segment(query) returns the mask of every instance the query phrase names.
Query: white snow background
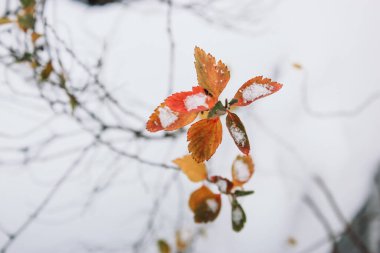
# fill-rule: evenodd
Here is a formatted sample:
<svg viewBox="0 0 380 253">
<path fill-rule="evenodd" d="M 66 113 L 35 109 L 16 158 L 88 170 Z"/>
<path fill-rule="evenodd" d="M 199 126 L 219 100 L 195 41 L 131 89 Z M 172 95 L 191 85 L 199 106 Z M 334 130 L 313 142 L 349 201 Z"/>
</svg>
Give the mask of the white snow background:
<svg viewBox="0 0 380 253">
<path fill-rule="evenodd" d="M 281 91 L 236 111 L 245 124 L 250 139 L 256 172 L 245 188 L 255 190 L 255 194 L 241 201 L 248 217 L 245 227 L 239 234 L 232 231 L 229 202 L 224 198 L 221 212 L 216 221 L 206 227 L 207 235 L 196 241 L 192 252 L 276 253 L 301 252 L 320 242 L 322 246 L 311 252 L 329 252 L 330 246 L 325 230 L 304 202 L 305 194 L 314 199 L 337 233 L 344 228 L 312 178 L 316 175 L 320 176 L 331 190 L 346 218 L 351 219 L 365 200 L 380 157 L 380 100 L 367 101 L 380 92 L 380 37 L 378 28 L 380 23 L 380 2 L 373 0 L 356 1 L 352 0 L 283 0 L 274 2 L 254 1 L 247 15 L 236 21 L 241 29 L 224 27 L 218 24 L 212 24 L 185 9 L 173 8 L 172 27 L 175 45 L 174 91 L 190 90 L 196 83 L 193 53 L 194 46 L 199 46 L 227 64 L 231 72 L 231 79 L 220 99 L 230 98 L 245 81 L 257 75 L 264 75 L 284 84 Z M 174 231 L 178 228 L 195 229 L 187 202 L 189 194 L 199 186 L 189 182 L 184 175 L 126 160 L 110 167 L 114 154 L 101 150 L 85 162 L 85 166 L 74 173 L 37 219 L 17 240 L 9 249 L 9 253 L 133 252 L 133 245 L 143 234 L 155 199 L 169 181 L 173 181 L 157 212 L 154 236 L 145 242 L 143 252 L 157 252 L 155 239 L 164 238 L 174 244 Z M 146 119 L 168 94 L 169 46 L 166 23 L 167 5 L 153 1 L 138 1 L 127 5 L 113 4 L 103 7 L 90 7 L 68 0 L 50 0 L 47 7 L 47 18 L 80 59 L 89 64 L 95 64 L 107 41 L 102 79 L 122 103 Z M 77 154 L 75 153 L 47 163 L 34 163 L 26 167 L 7 165 L 0 166 L 0 228 L 5 231 L 14 231 L 36 207 Z M 49 107 L 42 101 L 30 109 L 28 104 L 17 104 L 3 84 L 8 80 L 29 92 L 35 90 L 20 76 L 8 71 L 1 65 L 0 84 L 0 131 L 17 135 L 35 126 L 51 113 Z M 128 142 L 128 136 L 116 135 L 116 141 L 126 150 L 152 160 L 168 163 L 172 160 L 187 153 L 185 134 L 176 141 L 169 140 L 153 142 Z M 211 174 L 220 174 L 230 177 L 231 162 L 239 152 L 224 126 L 223 142 L 208 165 Z M 74 121 L 67 117 L 39 126 L 42 130 L 32 138 L 0 139 L 1 146 L 11 147 L 35 141 L 48 132 L 64 132 L 77 127 Z M 100 179 L 114 173 L 118 173 L 109 187 L 103 191 L 87 206 L 93 186 Z M 89 140 L 89 136 L 73 136 L 49 152 L 80 146 Z M 14 159 L 8 149 L 0 149 L 0 159 Z M 239 6 L 248 1 L 220 1 L 221 5 Z M 0 248 L 8 239 L 0 232 Z M 287 242 L 290 237 L 296 239 L 297 243 L 294 247 Z M 294 62 L 303 65 L 301 70 L 293 67 Z M 73 73 L 79 81 L 80 73 L 73 69 Z M 0 13 L 4 5 L 5 0 L 0 0 Z M 131 121 L 134 126 L 143 127 Z"/>
</svg>

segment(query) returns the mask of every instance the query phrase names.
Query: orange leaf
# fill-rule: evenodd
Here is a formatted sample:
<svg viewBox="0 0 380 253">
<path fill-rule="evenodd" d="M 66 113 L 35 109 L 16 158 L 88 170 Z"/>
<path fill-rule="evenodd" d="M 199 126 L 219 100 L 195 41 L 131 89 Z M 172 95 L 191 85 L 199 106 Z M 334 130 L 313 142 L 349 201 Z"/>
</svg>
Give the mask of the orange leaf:
<svg viewBox="0 0 380 253">
<path fill-rule="evenodd" d="M 170 96 L 165 100 L 165 104 L 169 106 L 171 110 L 178 112 L 198 112 L 207 110 L 213 106 L 215 102 L 212 98 L 206 95 L 204 90 L 201 86 L 192 87 L 192 91 L 176 93 Z"/>
<path fill-rule="evenodd" d="M 241 186 L 247 182 L 249 181 L 249 180 L 252 176 L 254 172 L 254 164 L 252 159 L 251 156 L 247 155 L 248 156 L 237 156 L 232 166 L 232 174 L 233 182 L 235 186 Z"/>
<path fill-rule="evenodd" d="M 170 131 L 178 129 L 187 125 L 191 123 L 196 118 L 198 113 L 196 112 L 189 113 L 185 113 L 173 112 L 165 103 L 161 103 L 155 110 L 150 117 L 146 125 L 146 129 L 151 132 L 157 132 L 155 131 L 165 130 Z"/>
<path fill-rule="evenodd" d="M 202 87 L 217 101 L 219 96 L 222 92 L 227 84 L 230 78 L 230 73 L 226 65 L 220 60 L 216 63 L 215 58 L 210 54 L 206 54 L 204 50 L 200 49 L 199 47 L 195 47 L 195 54 L 194 52 L 195 60 L 195 66 L 197 74 L 198 83 Z"/>
<path fill-rule="evenodd" d="M 206 167 L 204 163 L 198 163 L 193 159 L 191 155 L 187 155 L 185 156 L 177 159 L 172 162 L 179 166 L 184 173 L 191 181 L 196 182 L 202 181 L 206 179 L 207 179 L 207 172 Z"/>
<path fill-rule="evenodd" d="M 222 140 L 222 125 L 220 121 L 219 117 L 209 119 L 204 119 L 197 122 L 192 125 L 188 131 L 187 135 L 187 139 L 189 142 L 188 149 L 195 161 L 199 163 L 210 159 L 215 152 L 217 148 L 220 144 Z"/>
<path fill-rule="evenodd" d="M 229 112 L 228 113 L 226 119 L 226 124 L 229 131 L 235 143 L 240 150 L 242 152 L 247 155 L 250 151 L 250 146 L 248 137 L 244 126 L 240 119 L 236 114 Z"/>
<path fill-rule="evenodd" d="M 195 222 L 199 223 L 204 222 L 204 223 L 212 221 L 217 217 L 220 211 L 221 207 L 221 199 L 220 194 L 214 194 L 207 186 L 202 186 L 197 190 L 192 193 L 189 200 L 189 206 L 194 214 L 194 218 Z"/>
<path fill-rule="evenodd" d="M 245 106 L 250 104 L 256 100 L 272 94 L 276 92 L 282 88 L 282 84 L 276 82 L 272 82 L 270 78 L 264 78 L 260 75 L 249 80 L 241 86 L 235 95 L 234 98 L 239 101 L 234 105 L 239 106 Z"/>
<path fill-rule="evenodd" d="M 37 32 L 32 32 L 31 37 L 33 43 L 35 43 L 41 36 L 42 38 L 42 34 L 36 33 Z"/>
</svg>

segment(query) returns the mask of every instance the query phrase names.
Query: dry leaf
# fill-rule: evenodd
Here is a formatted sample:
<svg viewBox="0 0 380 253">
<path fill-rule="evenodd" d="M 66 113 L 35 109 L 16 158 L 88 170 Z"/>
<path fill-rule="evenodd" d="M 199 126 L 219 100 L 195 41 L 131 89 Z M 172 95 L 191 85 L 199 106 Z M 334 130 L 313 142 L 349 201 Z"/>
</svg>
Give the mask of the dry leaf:
<svg viewBox="0 0 380 253">
<path fill-rule="evenodd" d="M 193 159 L 191 155 L 187 155 L 185 156 L 177 159 L 172 162 L 179 166 L 184 173 L 191 181 L 195 182 L 199 182 L 204 180 L 207 179 L 207 171 L 206 167 L 204 163 L 198 163 Z"/>
<path fill-rule="evenodd" d="M 235 143 L 240 150 L 242 152 L 246 155 L 248 155 L 250 151 L 250 145 L 247 133 L 246 132 L 245 128 L 239 117 L 235 114 L 230 112 L 228 112 L 226 119 L 226 124 L 230 134 L 232 137 Z"/>
<path fill-rule="evenodd" d="M 188 131 L 187 135 L 187 139 L 189 142 L 188 149 L 195 161 L 202 162 L 210 159 L 215 152 L 217 148 L 220 144 L 222 140 L 222 125 L 219 117 L 215 118 L 209 119 L 204 119 L 197 122 L 192 125 Z"/>
<path fill-rule="evenodd" d="M 171 251 L 171 249 L 169 245 L 166 241 L 161 239 L 162 240 L 158 240 L 157 243 L 158 248 L 160 253 L 170 253 Z"/>
<path fill-rule="evenodd" d="M 226 65 L 220 60 L 216 63 L 215 58 L 210 54 L 206 54 L 206 52 L 198 47 L 195 47 L 195 53 L 194 51 L 195 61 L 195 66 L 197 74 L 198 84 L 202 87 L 217 101 L 218 97 L 222 92 L 227 84 L 230 78 L 230 73 Z"/>
<path fill-rule="evenodd" d="M 250 104 L 258 99 L 268 96 L 276 92 L 282 88 L 282 84 L 276 82 L 272 82 L 270 78 L 263 78 L 262 76 L 258 76 L 249 80 L 240 87 L 238 91 L 233 97 L 239 101 L 234 105 L 239 106 L 245 106 Z"/>
<path fill-rule="evenodd" d="M 146 129 L 151 132 L 154 132 L 162 130 L 172 131 L 183 127 L 189 124 L 194 121 L 198 114 L 197 112 L 183 113 L 175 112 L 170 109 L 165 103 L 161 103 L 161 105 L 157 107 L 153 113 L 150 117 L 146 125 Z"/>
<path fill-rule="evenodd" d="M 232 168 L 232 172 L 233 184 L 236 186 L 240 186 L 249 181 L 249 180 L 252 176 L 254 172 L 254 164 L 252 159 L 251 156 L 247 155 L 248 156 L 237 156 L 233 163 Z"/>
<path fill-rule="evenodd" d="M 196 223 L 204 223 L 209 222 L 215 220 L 219 213 L 221 208 L 221 199 L 220 194 L 214 194 L 207 186 L 202 186 L 197 190 L 192 193 L 189 200 L 189 205 L 194 214 L 194 219 Z"/>
<path fill-rule="evenodd" d="M 207 110 L 214 105 L 214 100 L 210 99 L 210 97 L 206 95 L 203 88 L 199 86 L 195 86 L 197 87 L 193 87 L 192 91 L 183 92 L 175 93 L 170 96 L 165 100 L 165 104 L 169 106 L 171 110 L 178 112 L 198 112 Z"/>
</svg>

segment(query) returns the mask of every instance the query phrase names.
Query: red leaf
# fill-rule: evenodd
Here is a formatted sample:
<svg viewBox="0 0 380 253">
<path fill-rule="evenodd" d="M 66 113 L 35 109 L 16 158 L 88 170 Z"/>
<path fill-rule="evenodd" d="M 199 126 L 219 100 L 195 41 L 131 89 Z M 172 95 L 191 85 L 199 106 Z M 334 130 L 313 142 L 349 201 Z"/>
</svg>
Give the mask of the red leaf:
<svg viewBox="0 0 380 253">
<path fill-rule="evenodd" d="M 268 96 L 276 92 L 282 88 L 282 84 L 276 82 L 272 82 L 270 78 L 263 78 L 261 75 L 256 77 L 249 80 L 241 86 L 235 95 L 234 98 L 239 101 L 234 105 L 239 106 L 245 106 L 250 104 L 258 99 Z"/>
<path fill-rule="evenodd" d="M 198 112 L 207 110 L 215 104 L 215 100 L 205 94 L 204 88 L 197 86 L 192 88 L 192 91 L 176 93 L 168 97 L 165 101 L 166 105 L 168 105 L 171 110 L 178 112 Z"/>
<path fill-rule="evenodd" d="M 155 131 L 165 130 L 170 131 L 178 129 L 187 125 L 194 121 L 197 116 L 197 112 L 184 113 L 174 112 L 164 103 L 163 103 L 158 106 L 150 117 L 146 125 L 146 129 L 151 132 L 157 132 Z"/>
<path fill-rule="evenodd" d="M 235 143 L 240 150 L 242 152 L 247 155 L 250 151 L 250 146 L 248 137 L 244 126 L 240 119 L 236 114 L 229 112 L 228 113 L 226 119 L 226 124 L 229 131 Z"/>
</svg>

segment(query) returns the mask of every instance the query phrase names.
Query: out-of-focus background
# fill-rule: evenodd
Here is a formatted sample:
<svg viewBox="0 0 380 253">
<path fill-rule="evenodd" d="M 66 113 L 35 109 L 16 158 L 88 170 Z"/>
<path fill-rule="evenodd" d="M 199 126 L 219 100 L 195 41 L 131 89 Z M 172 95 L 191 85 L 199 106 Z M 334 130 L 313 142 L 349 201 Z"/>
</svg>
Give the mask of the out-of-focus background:
<svg viewBox="0 0 380 253">
<path fill-rule="evenodd" d="M 34 46 L 27 42 L 30 31 L 25 33 L 14 23 L 0 22 L 0 50 L 0 252 L 18 253 L 71 252 L 158 252 L 157 240 L 165 240 L 175 253 L 176 233 L 181 235 L 187 243 L 183 252 L 288 253 L 357 253 L 380 253 L 380 134 L 380 33 L 380 2 L 373 0 L 358 1 L 350 0 L 235 0 L 139 0 L 105 1 L 41 0 L 37 2 L 35 30 L 42 34 Z M 239 234 L 232 230 L 228 199 L 224 197 L 221 213 L 215 222 L 204 225 L 196 225 L 187 203 L 189 194 L 201 184 L 193 184 L 181 173 L 166 167 L 172 160 L 187 153 L 186 131 L 152 134 L 143 129 L 151 112 L 171 93 L 186 90 L 197 84 L 193 54 L 196 45 L 228 64 L 232 77 L 221 98 L 231 98 L 239 87 L 252 76 L 263 75 L 283 84 L 283 90 L 238 111 L 250 137 L 256 172 L 245 188 L 255 190 L 255 194 L 244 198 L 241 203 L 247 213 L 247 223 Z M 209 173 L 230 176 L 231 163 L 239 152 L 224 129 L 223 143 L 208 163 Z M 0 16 L 17 18 L 21 5 L 19 0 L 0 0 Z M 48 82 L 36 73 L 44 67 L 31 60 L 36 54 L 40 63 L 52 61 L 53 67 L 61 72 Z"/>
</svg>

